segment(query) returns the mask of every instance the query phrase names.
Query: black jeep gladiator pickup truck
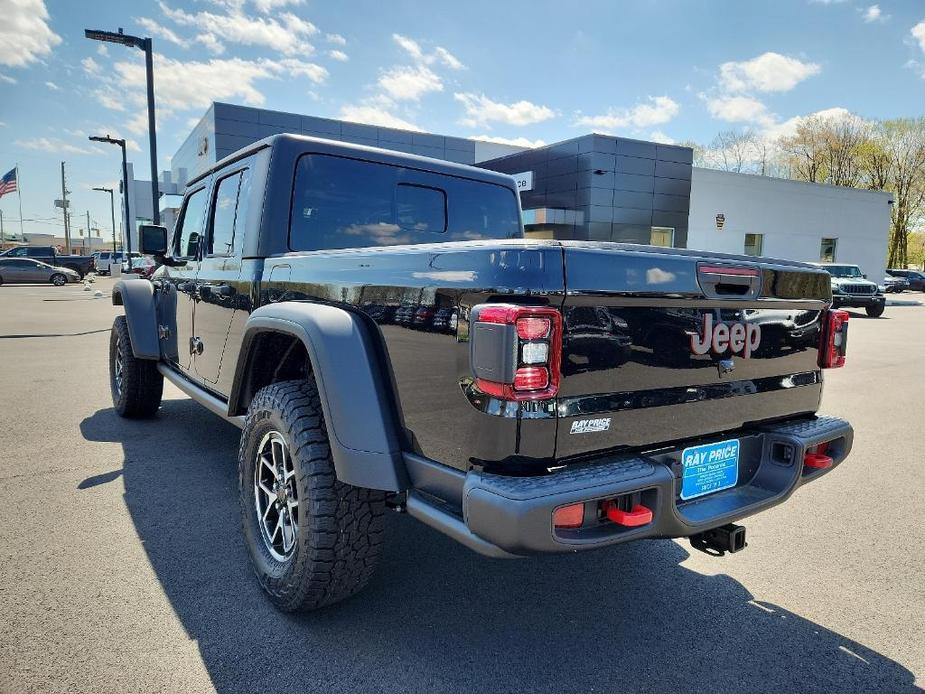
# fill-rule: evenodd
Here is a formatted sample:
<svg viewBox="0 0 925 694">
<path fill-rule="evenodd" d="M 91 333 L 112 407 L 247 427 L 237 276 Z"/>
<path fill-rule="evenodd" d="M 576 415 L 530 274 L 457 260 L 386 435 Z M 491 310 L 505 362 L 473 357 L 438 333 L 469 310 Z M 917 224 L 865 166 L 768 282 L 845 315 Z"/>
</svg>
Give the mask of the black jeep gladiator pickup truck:
<svg viewBox="0 0 925 694">
<path fill-rule="evenodd" d="M 848 316 L 832 309 L 829 275 L 822 269 L 791 262 L 610 243 L 524 239 L 515 181 L 495 172 L 395 152 L 291 135 L 278 135 L 242 149 L 190 183 L 169 245 L 164 227 L 142 227 L 142 252 L 159 258 L 152 281 L 117 282 L 112 300 L 125 309 L 112 328 L 110 347 L 111 390 L 116 411 L 124 417 L 152 417 L 160 405 L 164 378 L 240 429 L 239 490 L 244 535 L 258 578 L 274 603 L 283 610 L 318 608 L 352 595 L 368 582 L 381 552 L 385 510 L 403 511 L 486 556 L 509 557 L 593 549 L 639 539 L 690 537 L 694 546 L 716 554 L 745 547 L 744 529 L 733 522 L 783 502 L 802 484 L 816 480 L 844 460 L 852 445 L 852 428 L 845 421 L 816 415 L 822 392 L 822 369 L 843 365 Z"/>
<path fill-rule="evenodd" d="M 56 267 L 63 267 L 75 271 L 82 280 L 85 275 L 96 270 L 93 256 L 69 255 L 59 253 L 55 246 L 20 246 L 0 253 L 1 257 L 16 258 L 27 258 L 43 262 Z"/>
</svg>

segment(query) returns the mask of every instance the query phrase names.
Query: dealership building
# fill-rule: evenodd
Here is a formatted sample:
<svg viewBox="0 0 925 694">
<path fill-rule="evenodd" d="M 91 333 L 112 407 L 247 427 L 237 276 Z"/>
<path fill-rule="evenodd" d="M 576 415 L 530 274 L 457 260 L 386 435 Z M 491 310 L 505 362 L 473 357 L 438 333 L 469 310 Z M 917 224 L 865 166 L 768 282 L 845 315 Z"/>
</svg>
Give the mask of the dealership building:
<svg viewBox="0 0 925 694">
<path fill-rule="evenodd" d="M 171 171 L 163 175 L 162 186 L 173 194 L 163 195 L 161 207 L 168 225 L 174 218 L 185 183 L 240 148 L 276 133 L 294 133 L 389 149 L 487 168 L 514 176 L 520 190 L 525 232 L 529 237 L 637 243 L 807 261 L 833 261 L 858 264 L 869 277 L 878 280 L 884 276 L 892 196 L 888 193 L 815 184 L 693 167 L 691 148 L 591 133 L 538 148 L 524 148 L 450 136 L 409 131 L 214 102 L 171 159 Z M 145 188 L 141 184 L 134 189 L 136 200 Z"/>
</svg>

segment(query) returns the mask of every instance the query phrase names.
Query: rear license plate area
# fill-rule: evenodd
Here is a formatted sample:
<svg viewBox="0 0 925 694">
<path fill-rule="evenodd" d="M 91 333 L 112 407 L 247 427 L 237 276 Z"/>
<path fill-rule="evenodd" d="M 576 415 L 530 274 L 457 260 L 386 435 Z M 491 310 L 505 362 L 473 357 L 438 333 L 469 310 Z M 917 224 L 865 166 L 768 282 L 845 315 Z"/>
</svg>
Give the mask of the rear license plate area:
<svg viewBox="0 0 925 694">
<path fill-rule="evenodd" d="M 742 449 L 739 438 L 726 440 L 685 448 L 681 453 L 681 487 L 679 497 L 683 502 L 734 487 L 739 482 L 739 471 Z"/>
</svg>

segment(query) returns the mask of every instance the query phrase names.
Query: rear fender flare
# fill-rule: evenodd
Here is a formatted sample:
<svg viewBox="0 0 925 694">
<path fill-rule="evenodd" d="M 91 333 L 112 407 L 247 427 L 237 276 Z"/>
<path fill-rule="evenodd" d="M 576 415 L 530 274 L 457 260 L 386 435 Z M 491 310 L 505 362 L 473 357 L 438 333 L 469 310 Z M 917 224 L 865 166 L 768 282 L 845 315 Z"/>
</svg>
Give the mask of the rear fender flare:
<svg viewBox="0 0 925 694">
<path fill-rule="evenodd" d="M 372 336 L 361 317 L 339 307 L 309 302 L 281 302 L 256 309 L 247 321 L 229 402 L 229 415 L 243 414 L 247 407 L 244 390 L 255 337 L 266 331 L 288 334 L 301 340 L 309 357 L 318 389 L 327 428 L 336 475 L 341 482 L 360 487 L 397 492 L 408 488 L 408 478 L 402 458 L 397 409 Z"/>
<path fill-rule="evenodd" d="M 111 297 L 113 305 L 123 306 L 127 321 L 133 354 L 138 359 L 156 360 L 160 359 L 160 348 L 157 324 L 157 315 L 153 284 L 146 280 L 120 280 L 114 284 Z"/>
</svg>

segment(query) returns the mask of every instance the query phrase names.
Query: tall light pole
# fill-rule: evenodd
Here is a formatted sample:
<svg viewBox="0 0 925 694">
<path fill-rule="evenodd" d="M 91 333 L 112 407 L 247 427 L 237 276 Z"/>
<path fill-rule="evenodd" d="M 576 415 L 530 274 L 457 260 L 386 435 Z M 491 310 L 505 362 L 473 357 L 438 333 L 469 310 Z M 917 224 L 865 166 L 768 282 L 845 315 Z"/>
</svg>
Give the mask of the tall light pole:
<svg viewBox="0 0 925 694">
<path fill-rule="evenodd" d="M 85 37 L 92 40 L 115 43 L 140 49 L 145 53 L 149 139 L 149 144 L 151 167 L 152 204 L 153 210 L 153 224 L 160 225 L 158 176 L 155 113 L 155 101 L 153 75 L 153 48 L 152 39 L 133 36 L 124 34 L 122 28 L 118 28 L 118 33 L 99 30 L 85 29 Z"/>
<path fill-rule="evenodd" d="M 119 146 L 122 154 L 122 173 L 123 203 L 125 211 L 125 249 L 129 259 L 131 256 L 131 237 L 133 225 L 132 226 L 129 204 L 127 165 L 126 150 L 126 144 L 124 139 L 114 138 L 107 136 L 90 136 L 89 140 L 97 142 L 101 142 Z"/>
<path fill-rule="evenodd" d="M 114 189 L 103 187 L 93 187 L 92 190 L 108 193 L 111 199 L 112 230 L 113 240 L 113 249 L 114 253 L 117 252 L 116 239 L 116 231 L 114 207 Z"/>
</svg>

